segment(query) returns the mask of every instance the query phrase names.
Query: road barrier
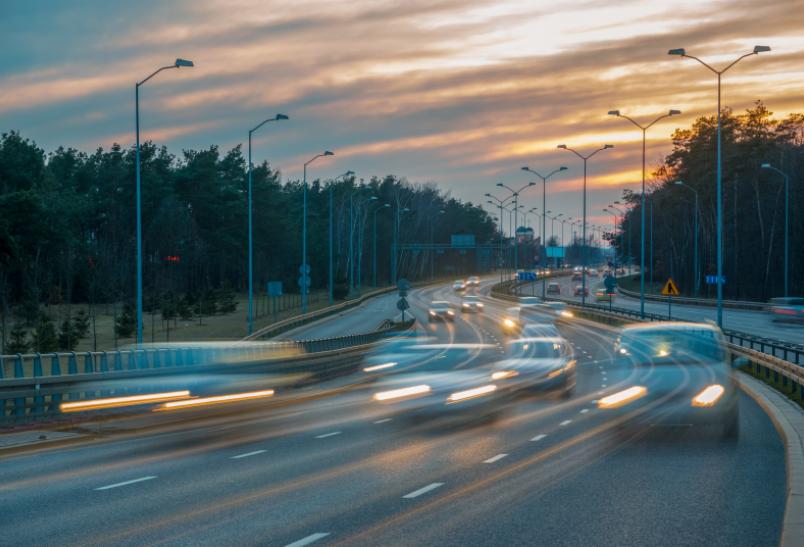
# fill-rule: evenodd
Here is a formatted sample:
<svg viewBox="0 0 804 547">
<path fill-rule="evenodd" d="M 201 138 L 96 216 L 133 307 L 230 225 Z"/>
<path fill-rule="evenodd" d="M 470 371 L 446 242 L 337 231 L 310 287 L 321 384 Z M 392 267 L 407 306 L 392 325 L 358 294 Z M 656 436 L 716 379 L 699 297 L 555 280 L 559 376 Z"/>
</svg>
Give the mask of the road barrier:
<svg viewBox="0 0 804 547">
<path fill-rule="evenodd" d="M 760 302 L 751 301 L 723 300 L 723 306 L 729 308 L 762 311 L 766 309 L 767 304 Z M 675 304 L 715 307 L 717 303 L 715 299 L 677 296 L 673 296 L 671 301 Z M 649 301 L 667 303 L 669 297 L 651 293 L 645 293 L 645 299 Z M 629 290 L 618 286 L 618 291 L 624 296 L 636 299 L 640 299 L 640 292 Z"/>
</svg>

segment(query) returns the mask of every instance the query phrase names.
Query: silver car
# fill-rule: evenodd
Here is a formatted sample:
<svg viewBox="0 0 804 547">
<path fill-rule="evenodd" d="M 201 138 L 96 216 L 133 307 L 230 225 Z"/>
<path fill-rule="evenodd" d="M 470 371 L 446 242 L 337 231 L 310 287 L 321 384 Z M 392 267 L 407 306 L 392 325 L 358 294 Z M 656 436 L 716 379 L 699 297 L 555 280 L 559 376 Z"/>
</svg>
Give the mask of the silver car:
<svg viewBox="0 0 804 547">
<path fill-rule="evenodd" d="M 560 393 L 563 398 L 570 397 L 576 385 L 576 362 L 570 345 L 565 339 L 559 336 L 521 337 L 508 343 L 505 358 L 493 364 L 492 380 L 499 382 L 505 390 L 514 392 L 533 391 L 551 391 Z"/>
</svg>

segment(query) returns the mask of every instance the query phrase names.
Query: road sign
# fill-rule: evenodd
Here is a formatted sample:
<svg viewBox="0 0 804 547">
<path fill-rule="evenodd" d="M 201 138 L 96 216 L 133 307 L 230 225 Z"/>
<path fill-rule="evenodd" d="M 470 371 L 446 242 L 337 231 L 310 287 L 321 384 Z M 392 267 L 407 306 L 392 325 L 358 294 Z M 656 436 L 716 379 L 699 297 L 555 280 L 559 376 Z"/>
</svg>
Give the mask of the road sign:
<svg viewBox="0 0 804 547">
<path fill-rule="evenodd" d="M 534 281 L 538 278 L 537 277 L 535 272 L 522 271 L 517 273 L 518 280 L 523 281 Z"/>
<path fill-rule="evenodd" d="M 282 296 L 283 292 L 282 291 L 282 281 L 269 281 L 267 284 L 267 292 L 269 296 L 275 297 Z"/>
<path fill-rule="evenodd" d="M 668 278 L 668 279 L 661 292 L 662 295 L 669 296 L 679 296 L 680 293 L 672 278 Z"/>
<path fill-rule="evenodd" d="M 303 275 L 298 278 L 297 282 L 300 287 L 309 287 L 311 283 L 311 278 L 307 275 Z"/>
<path fill-rule="evenodd" d="M 406 299 L 402 296 L 397 302 L 396 306 L 398 310 L 402 311 L 406 310 L 410 308 L 410 306 Z"/>
<path fill-rule="evenodd" d="M 299 268 L 299 273 L 304 274 L 308 274 L 311 272 L 311 268 L 309 264 L 302 264 Z"/>
<path fill-rule="evenodd" d="M 615 291 L 617 283 L 616 282 L 616 278 L 610 275 L 608 275 L 604 280 L 604 284 L 608 293 L 612 293 Z"/>
<path fill-rule="evenodd" d="M 409 290 L 411 286 L 409 281 L 408 280 L 404 278 L 400 278 L 397 282 L 397 288 L 401 290 Z"/>
<path fill-rule="evenodd" d="M 716 285 L 718 282 L 718 276 L 716 275 L 707 275 L 705 276 L 706 282 L 706 284 L 712 285 Z M 724 285 L 726 282 L 726 276 L 724 275 L 720 277 Z"/>
<path fill-rule="evenodd" d="M 408 291 L 403 289 L 400 289 L 398 292 L 398 296 L 402 297 L 406 297 L 408 295 Z"/>
</svg>

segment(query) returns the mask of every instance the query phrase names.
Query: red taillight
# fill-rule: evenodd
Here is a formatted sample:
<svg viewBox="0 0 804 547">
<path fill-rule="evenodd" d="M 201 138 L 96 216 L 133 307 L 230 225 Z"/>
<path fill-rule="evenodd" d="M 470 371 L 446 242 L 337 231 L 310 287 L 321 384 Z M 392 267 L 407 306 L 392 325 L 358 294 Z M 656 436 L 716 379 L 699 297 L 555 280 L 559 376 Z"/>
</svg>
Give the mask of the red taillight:
<svg viewBox="0 0 804 547">
<path fill-rule="evenodd" d="M 777 314 L 791 315 L 795 315 L 796 311 L 792 309 L 786 308 L 773 308 L 772 311 Z M 804 310 L 802 310 L 802 313 L 804 313 Z"/>
</svg>

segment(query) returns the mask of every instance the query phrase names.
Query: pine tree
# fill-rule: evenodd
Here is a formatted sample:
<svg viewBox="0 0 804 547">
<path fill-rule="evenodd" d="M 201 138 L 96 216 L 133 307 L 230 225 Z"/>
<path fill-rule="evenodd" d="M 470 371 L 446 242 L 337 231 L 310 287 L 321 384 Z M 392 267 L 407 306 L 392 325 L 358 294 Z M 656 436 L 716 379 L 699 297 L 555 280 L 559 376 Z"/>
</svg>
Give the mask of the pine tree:
<svg viewBox="0 0 804 547">
<path fill-rule="evenodd" d="M 32 345 L 34 350 L 39 353 L 46 353 L 56 351 L 59 345 L 59 341 L 53 319 L 47 314 L 43 312 L 40 315 L 32 336 Z"/>
<path fill-rule="evenodd" d="M 66 351 L 73 351 L 78 343 L 78 337 L 72 321 L 68 318 L 62 321 L 58 335 L 58 344 L 60 349 Z"/>
<path fill-rule="evenodd" d="M 5 349 L 6 354 L 27 353 L 30 349 L 30 343 L 27 337 L 27 333 L 21 324 L 15 324 L 13 328 L 10 332 L 10 337 Z"/>
<path fill-rule="evenodd" d="M 89 332 L 90 322 L 90 318 L 84 309 L 79 309 L 76 315 L 73 319 L 73 330 L 77 340 L 78 339 L 85 338 Z"/>
<path fill-rule="evenodd" d="M 115 324 L 115 331 L 118 336 L 122 338 L 126 338 L 131 337 L 136 327 L 136 319 L 135 319 L 132 307 L 129 303 L 125 303 L 121 314 L 118 318 Z"/>
</svg>

